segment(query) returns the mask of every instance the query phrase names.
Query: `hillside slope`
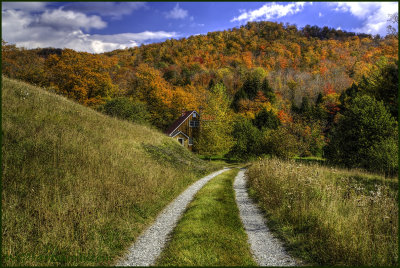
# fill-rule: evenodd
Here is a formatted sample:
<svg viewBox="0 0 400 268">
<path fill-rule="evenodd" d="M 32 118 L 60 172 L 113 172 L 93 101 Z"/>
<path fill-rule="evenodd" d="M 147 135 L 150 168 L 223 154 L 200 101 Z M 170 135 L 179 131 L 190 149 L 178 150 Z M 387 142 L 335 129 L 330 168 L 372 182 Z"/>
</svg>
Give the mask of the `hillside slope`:
<svg viewBox="0 0 400 268">
<path fill-rule="evenodd" d="M 216 166 L 202 161 L 168 137 L 149 127 L 138 125 L 108 117 L 64 98 L 25 83 L 3 77 L 2 86 L 2 129 L 3 133 L 2 162 L 2 265 L 110 265 L 152 220 L 158 212 L 187 186 L 203 175 L 217 168 Z"/>
</svg>

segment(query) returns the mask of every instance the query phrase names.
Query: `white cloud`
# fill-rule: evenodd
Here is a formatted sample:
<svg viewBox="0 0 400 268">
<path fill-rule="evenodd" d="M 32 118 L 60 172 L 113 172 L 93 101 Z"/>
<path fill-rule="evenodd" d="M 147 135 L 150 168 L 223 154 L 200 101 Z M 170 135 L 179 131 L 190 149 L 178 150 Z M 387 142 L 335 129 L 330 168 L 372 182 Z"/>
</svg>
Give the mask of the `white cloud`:
<svg viewBox="0 0 400 268">
<path fill-rule="evenodd" d="M 188 11 L 183 9 L 179 7 L 179 3 L 177 3 L 175 7 L 170 11 L 166 13 L 165 17 L 168 19 L 168 18 L 177 19 L 183 19 L 187 17 L 188 15 Z"/>
<path fill-rule="evenodd" d="M 46 10 L 39 18 L 38 23 L 42 26 L 49 26 L 56 29 L 65 28 L 74 29 L 78 29 L 82 28 L 88 30 L 92 28 L 97 29 L 101 29 L 106 27 L 107 23 L 103 21 L 100 17 L 95 15 L 91 16 L 88 16 L 84 14 L 79 12 L 69 11 L 65 11 L 61 9 L 51 10 L 52 11 Z"/>
<path fill-rule="evenodd" d="M 13 10 L 32 11 L 43 10 L 48 3 L 44 2 L 2 2 L 2 10 Z"/>
<path fill-rule="evenodd" d="M 284 5 L 273 3 L 269 3 L 264 5 L 260 8 L 255 10 L 248 11 L 244 10 L 238 10 L 241 14 L 237 17 L 234 17 L 230 22 L 241 21 L 252 21 L 261 19 L 264 20 L 277 19 L 288 15 L 292 15 L 302 11 L 304 7 L 307 3 L 305 2 L 297 2 Z"/>
<path fill-rule="evenodd" d="M 65 10 L 72 10 L 80 12 L 89 13 L 93 13 L 98 14 L 102 16 L 108 16 L 114 19 L 121 19 L 123 15 L 129 15 L 134 11 L 141 8 L 146 8 L 147 4 L 144 2 L 74 2 L 70 3 L 66 3 L 64 7 Z"/>
<path fill-rule="evenodd" d="M 320 17 L 322 17 L 323 15 L 320 11 L 318 15 Z"/>
<path fill-rule="evenodd" d="M 43 47 L 70 48 L 79 51 L 84 51 L 94 53 L 100 53 L 113 50 L 137 46 L 149 40 L 158 40 L 178 37 L 178 33 L 172 32 L 156 31 L 154 32 L 146 31 L 138 33 L 126 33 L 107 35 L 83 33 L 83 30 L 87 30 L 92 28 L 99 29 L 108 26 L 100 17 L 95 15 L 89 16 L 82 13 L 70 10 L 66 11 L 62 9 L 49 10 L 45 10 L 41 13 L 36 10 L 32 12 L 25 10 L 4 9 L 3 5 L 2 16 L 2 39 L 10 43 L 13 43 L 20 47 L 31 48 Z"/>
<path fill-rule="evenodd" d="M 398 2 L 341 2 L 337 3 L 330 3 L 334 8 L 335 11 L 340 12 L 348 12 L 360 20 L 363 24 L 359 27 L 351 29 L 351 31 L 372 34 L 377 34 L 386 35 L 386 28 L 388 24 L 389 15 L 394 13 L 398 11 Z"/>
</svg>

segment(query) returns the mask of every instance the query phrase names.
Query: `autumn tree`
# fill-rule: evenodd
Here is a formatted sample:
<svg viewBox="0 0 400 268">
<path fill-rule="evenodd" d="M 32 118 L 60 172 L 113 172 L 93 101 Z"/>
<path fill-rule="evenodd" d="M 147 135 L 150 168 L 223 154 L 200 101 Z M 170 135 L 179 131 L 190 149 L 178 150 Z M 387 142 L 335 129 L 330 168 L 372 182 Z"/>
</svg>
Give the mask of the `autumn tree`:
<svg viewBox="0 0 400 268">
<path fill-rule="evenodd" d="M 195 148 L 199 153 L 208 157 L 215 155 L 224 155 L 229 151 L 233 144 L 233 140 L 231 136 L 232 124 L 232 113 L 229 107 L 230 106 L 230 102 L 227 96 L 225 87 L 220 82 L 211 89 L 207 98 L 206 105 L 200 116 L 201 120 L 200 125 L 200 132 L 198 140 L 195 143 Z"/>
<path fill-rule="evenodd" d="M 60 56 L 54 54 L 49 56 L 46 60 L 46 70 L 48 73 L 50 84 L 51 86 L 55 87 L 57 92 L 88 106 L 95 106 L 103 103 L 113 95 L 115 88 L 109 75 L 116 63 L 115 59 L 105 56 L 102 57 L 88 53 L 82 52 L 76 52 L 70 49 L 65 49 Z"/>
<path fill-rule="evenodd" d="M 178 115 L 181 107 L 173 107 L 174 96 L 174 92 L 173 88 L 162 76 L 161 72 L 146 64 L 142 64 L 137 67 L 133 86 L 129 93 L 133 98 L 147 103 L 148 109 L 150 113 L 150 120 L 152 124 L 164 130 Z"/>
<path fill-rule="evenodd" d="M 48 82 L 47 75 L 44 68 L 44 59 L 38 56 L 36 50 L 29 50 L 22 48 L 18 48 L 13 44 L 9 44 L 2 39 L 2 73 L 6 75 L 11 78 L 23 80 L 23 81 L 40 86 L 48 86 Z"/>
</svg>

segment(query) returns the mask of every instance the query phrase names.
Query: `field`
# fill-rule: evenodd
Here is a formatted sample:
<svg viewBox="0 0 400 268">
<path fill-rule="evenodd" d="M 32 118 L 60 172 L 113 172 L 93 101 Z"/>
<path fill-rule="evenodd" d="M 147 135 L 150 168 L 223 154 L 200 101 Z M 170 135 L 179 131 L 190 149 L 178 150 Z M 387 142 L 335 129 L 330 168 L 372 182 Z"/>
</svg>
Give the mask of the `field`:
<svg viewBox="0 0 400 268">
<path fill-rule="evenodd" d="M 381 266 L 397 266 L 398 262 L 398 180 L 394 178 L 385 178 L 378 175 L 366 173 L 358 170 L 342 170 L 323 166 L 316 164 L 306 164 L 293 161 L 289 162 L 273 159 L 267 159 L 253 163 L 248 170 L 250 193 L 259 203 L 266 213 L 269 225 L 285 242 L 287 247 L 296 257 L 300 257 L 308 263 L 320 265 Z"/>
<path fill-rule="evenodd" d="M 199 159 L 172 140 L 153 128 L 111 118 L 44 90 L 30 85 L 3 77 L 2 92 L 2 127 L 3 135 L 2 158 L 2 265 L 111 265 L 135 239 L 142 230 L 150 224 L 159 211 L 192 182 L 220 166 Z"/>
</svg>

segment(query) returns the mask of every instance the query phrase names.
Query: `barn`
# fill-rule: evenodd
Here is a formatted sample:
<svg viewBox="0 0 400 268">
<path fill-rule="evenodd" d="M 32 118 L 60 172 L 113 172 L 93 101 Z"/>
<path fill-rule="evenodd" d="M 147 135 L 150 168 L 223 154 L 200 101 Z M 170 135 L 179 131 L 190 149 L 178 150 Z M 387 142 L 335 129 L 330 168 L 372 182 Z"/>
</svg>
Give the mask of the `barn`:
<svg viewBox="0 0 400 268">
<path fill-rule="evenodd" d="M 181 116 L 167 129 L 166 134 L 171 137 L 175 139 L 183 146 L 187 148 L 192 151 L 193 149 L 193 141 L 198 136 L 200 125 L 200 115 L 194 110 L 186 111 L 182 112 Z"/>
</svg>

